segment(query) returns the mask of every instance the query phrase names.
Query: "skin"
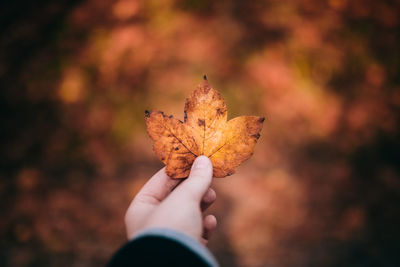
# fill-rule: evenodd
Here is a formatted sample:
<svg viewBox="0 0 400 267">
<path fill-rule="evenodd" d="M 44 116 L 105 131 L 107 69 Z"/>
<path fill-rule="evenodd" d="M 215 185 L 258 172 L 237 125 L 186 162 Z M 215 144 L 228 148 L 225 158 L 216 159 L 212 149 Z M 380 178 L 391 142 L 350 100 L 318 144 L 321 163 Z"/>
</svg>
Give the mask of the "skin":
<svg viewBox="0 0 400 267">
<path fill-rule="evenodd" d="M 128 239 L 134 238 L 137 233 L 148 228 L 166 228 L 181 232 L 206 245 L 217 225 L 217 221 L 214 215 L 205 215 L 204 213 L 207 209 L 216 199 L 216 194 L 214 190 L 210 188 L 212 177 L 213 169 L 211 161 L 206 156 L 199 156 L 194 162 L 188 178 L 183 181 L 178 179 L 171 179 L 165 172 L 165 167 L 156 173 L 142 188 L 132 201 L 125 215 L 125 221 Z"/>
</svg>

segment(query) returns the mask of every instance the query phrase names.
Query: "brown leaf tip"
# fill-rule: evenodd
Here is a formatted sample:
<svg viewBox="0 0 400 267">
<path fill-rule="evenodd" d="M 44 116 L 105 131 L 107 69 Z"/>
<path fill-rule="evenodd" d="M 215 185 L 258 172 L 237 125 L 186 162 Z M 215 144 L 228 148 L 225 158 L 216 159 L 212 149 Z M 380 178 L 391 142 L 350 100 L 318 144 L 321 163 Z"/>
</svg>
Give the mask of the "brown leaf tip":
<svg viewBox="0 0 400 267">
<path fill-rule="evenodd" d="M 147 110 L 145 110 L 145 116 L 146 118 L 150 117 L 150 112 Z"/>
<path fill-rule="evenodd" d="M 207 81 L 207 77 L 204 73 L 203 78 L 206 82 Z"/>
</svg>

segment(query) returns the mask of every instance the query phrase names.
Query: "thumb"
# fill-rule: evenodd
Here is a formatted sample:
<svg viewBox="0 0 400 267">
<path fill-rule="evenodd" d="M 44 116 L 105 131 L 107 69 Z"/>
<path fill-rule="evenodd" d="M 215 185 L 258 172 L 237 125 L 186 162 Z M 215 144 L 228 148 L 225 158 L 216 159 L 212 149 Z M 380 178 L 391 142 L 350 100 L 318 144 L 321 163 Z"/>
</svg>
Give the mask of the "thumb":
<svg viewBox="0 0 400 267">
<path fill-rule="evenodd" d="M 208 157 L 202 155 L 196 158 L 192 166 L 190 174 L 188 178 L 175 189 L 173 193 L 177 195 L 187 195 L 188 198 L 197 202 L 200 202 L 202 198 L 210 186 L 211 185 L 213 170 L 212 164 Z"/>
</svg>

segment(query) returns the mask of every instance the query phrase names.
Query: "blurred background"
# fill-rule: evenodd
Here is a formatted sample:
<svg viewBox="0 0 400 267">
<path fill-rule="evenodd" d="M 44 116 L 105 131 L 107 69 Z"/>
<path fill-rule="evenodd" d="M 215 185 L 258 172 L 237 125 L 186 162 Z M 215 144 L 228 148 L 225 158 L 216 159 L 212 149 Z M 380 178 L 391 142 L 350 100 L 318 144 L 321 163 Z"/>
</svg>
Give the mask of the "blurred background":
<svg viewBox="0 0 400 267">
<path fill-rule="evenodd" d="M 259 115 L 267 118 L 253 157 L 238 168 L 234 176 L 213 181 L 219 199 L 211 209 L 220 222 L 209 247 L 223 266 L 399 266 L 400 214 L 400 49 L 399 23 L 400 1 L 336 0 L 249 1 L 173 0 L 129 0 L 33 1 L 16 0 L 1 3 L 0 14 L 0 139 L 0 266 L 102 266 L 125 240 L 123 220 L 124 213 L 134 195 L 152 174 L 162 167 L 152 151 L 152 143 L 145 130 L 144 109 L 158 109 L 182 119 L 185 99 L 206 73 L 211 85 L 222 93 L 227 103 L 230 118 L 240 115 Z"/>
</svg>

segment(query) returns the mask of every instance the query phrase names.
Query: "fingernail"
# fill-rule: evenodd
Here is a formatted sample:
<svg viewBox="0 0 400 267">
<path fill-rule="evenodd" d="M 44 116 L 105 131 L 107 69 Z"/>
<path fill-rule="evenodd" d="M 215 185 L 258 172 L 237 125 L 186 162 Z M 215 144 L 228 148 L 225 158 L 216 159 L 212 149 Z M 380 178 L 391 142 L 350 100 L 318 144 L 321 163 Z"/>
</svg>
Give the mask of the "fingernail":
<svg viewBox="0 0 400 267">
<path fill-rule="evenodd" d="M 193 164 L 193 168 L 200 168 L 198 169 L 206 168 L 210 167 L 210 161 L 208 157 L 202 155 L 202 156 L 197 157 L 194 162 Z"/>
</svg>

